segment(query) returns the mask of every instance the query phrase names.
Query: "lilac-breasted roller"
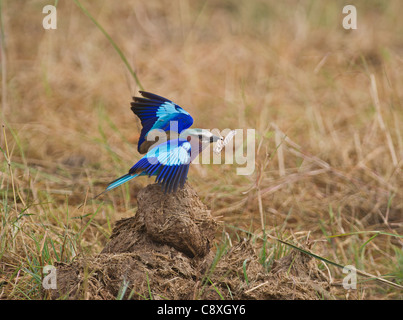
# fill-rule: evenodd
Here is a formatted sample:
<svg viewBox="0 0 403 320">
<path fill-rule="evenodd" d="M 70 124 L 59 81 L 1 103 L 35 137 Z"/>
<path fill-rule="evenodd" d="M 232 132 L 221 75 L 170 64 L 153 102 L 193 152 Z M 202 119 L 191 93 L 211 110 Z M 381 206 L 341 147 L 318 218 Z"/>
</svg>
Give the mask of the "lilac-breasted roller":
<svg viewBox="0 0 403 320">
<path fill-rule="evenodd" d="M 113 181 L 107 186 L 106 190 L 97 196 L 115 188 L 124 183 L 138 176 L 156 176 L 156 182 L 161 185 L 165 193 L 170 192 L 174 192 L 179 188 L 183 187 L 187 178 L 190 163 L 196 158 L 199 153 L 211 143 L 222 139 L 222 137 L 215 136 L 207 130 L 193 128 L 189 128 L 193 123 L 193 119 L 189 113 L 173 102 L 165 98 L 148 92 L 140 91 L 142 97 L 134 97 L 131 106 L 132 111 L 141 119 L 142 128 L 138 144 L 138 151 L 145 154 L 129 171 L 128 173 Z M 147 137 L 152 130 L 161 130 L 167 132 L 167 140 L 156 145 L 155 141 L 148 141 Z M 175 133 L 176 137 L 172 137 Z"/>
</svg>

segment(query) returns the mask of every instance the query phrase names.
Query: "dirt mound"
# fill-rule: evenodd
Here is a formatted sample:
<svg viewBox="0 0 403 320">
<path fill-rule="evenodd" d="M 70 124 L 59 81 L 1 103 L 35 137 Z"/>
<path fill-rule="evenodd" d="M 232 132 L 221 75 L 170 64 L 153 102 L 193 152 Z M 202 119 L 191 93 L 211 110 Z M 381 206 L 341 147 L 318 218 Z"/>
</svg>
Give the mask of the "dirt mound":
<svg viewBox="0 0 403 320">
<path fill-rule="evenodd" d="M 114 299 L 119 296 L 125 298 L 140 299 L 317 299 L 322 296 L 330 298 L 328 280 L 318 269 L 311 257 L 296 251 L 275 262 L 271 271 L 267 272 L 259 262 L 251 243 L 245 240 L 233 246 L 217 260 L 215 251 L 211 250 L 217 226 L 209 211 L 189 185 L 175 194 L 164 195 L 158 185 L 150 185 L 138 193 L 138 209 L 135 216 L 117 222 L 109 241 L 100 254 L 94 257 L 78 257 L 72 264 L 57 263 L 57 289 L 50 292 L 52 298 L 89 299 Z"/>
</svg>

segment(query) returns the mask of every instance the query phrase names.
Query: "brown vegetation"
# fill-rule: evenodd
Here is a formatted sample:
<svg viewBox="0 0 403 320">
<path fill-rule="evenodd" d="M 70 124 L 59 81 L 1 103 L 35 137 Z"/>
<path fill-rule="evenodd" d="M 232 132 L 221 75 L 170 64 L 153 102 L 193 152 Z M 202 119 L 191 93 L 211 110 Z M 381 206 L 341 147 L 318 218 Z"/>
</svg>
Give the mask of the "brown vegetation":
<svg viewBox="0 0 403 320">
<path fill-rule="evenodd" d="M 344 1 L 179 1 L 132 1 L 124 4 L 111 1 L 81 2 L 118 45 L 146 89 L 171 99 L 193 114 L 195 127 L 256 129 L 256 171 L 250 176 L 236 175 L 237 165 L 193 165 L 189 172 L 189 183 L 199 196 L 196 207 L 205 205 L 218 225 L 215 240 L 202 232 L 188 244 L 179 241 L 152 263 L 164 262 L 170 272 L 177 272 L 179 279 L 193 279 L 184 287 L 183 295 L 189 296 L 190 292 L 229 295 L 227 284 L 234 296 L 248 298 L 315 298 L 311 283 L 293 295 L 270 296 L 267 285 L 257 286 L 275 277 L 276 265 L 291 255 L 294 262 L 305 261 L 305 255 L 274 239 L 280 239 L 342 266 L 348 265 L 401 286 L 403 282 L 402 236 L 403 232 L 403 106 L 403 37 L 402 0 L 357 2 L 358 30 L 342 29 Z M 44 265 L 78 265 L 77 274 L 86 274 L 89 282 L 80 284 L 80 298 L 112 298 L 122 286 L 122 273 L 111 275 L 111 266 L 129 262 L 148 269 L 149 290 L 143 274 L 136 298 L 165 295 L 155 283 L 164 278 L 168 287 L 176 285 L 160 273 L 165 270 L 151 271 L 142 255 L 131 252 L 111 255 L 101 251 L 112 244 L 117 231 L 138 216 L 137 197 L 141 203 L 141 190 L 154 180 L 140 177 L 94 201 L 92 196 L 102 191 L 107 183 L 126 172 L 140 157 L 135 148 L 141 125 L 129 109 L 131 98 L 139 89 L 117 52 L 105 36 L 73 1 L 58 1 L 58 30 L 43 30 L 41 20 L 43 3 L 39 1 L 1 1 L 2 47 L 1 71 L 2 83 L 1 97 L 0 250 L 0 299 L 36 299 L 50 296 L 41 287 Z M 335 295 L 321 284 L 324 273 L 332 287 L 340 286 L 344 275 L 341 269 L 323 260 L 315 258 L 303 264 L 311 280 L 325 290 L 323 297 L 345 299 L 394 299 L 403 297 L 401 288 L 359 276 L 358 290 L 341 290 Z M 199 269 L 172 270 L 178 263 L 191 264 L 190 255 L 205 248 L 217 257 L 217 267 L 204 287 Z M 91 270 L 102 270 L 112 281 L 102 294 L 89 284 L 99 278 L 85 273 L 84 260 Z M 220 279 L 228 263 L 235 265 L 228 282 L 237 281 L 233 287 Z M 292 266 L 277 281 L 290 285 L 289 277 L 301 277 Z M 195 212 L 187 226 L 196 234 L 200 226 Z M 245 286 L 243 271 L 245 259 L 249 259 L 245 266 L 250 273 L 249 286 Z M 159 215 L 152 214 L 137 227 L 158 221 Z M 153 238 L 152 243 L 171 241 L 173 236 L 169 231 L 163 239 Z M 167 252 L 183 259 L 172 264 Z M 183 293 L 173 292 L 166 295 L 175 299 Z M 226 255 L 217 255 L 224 246 Z"/>
</svg>

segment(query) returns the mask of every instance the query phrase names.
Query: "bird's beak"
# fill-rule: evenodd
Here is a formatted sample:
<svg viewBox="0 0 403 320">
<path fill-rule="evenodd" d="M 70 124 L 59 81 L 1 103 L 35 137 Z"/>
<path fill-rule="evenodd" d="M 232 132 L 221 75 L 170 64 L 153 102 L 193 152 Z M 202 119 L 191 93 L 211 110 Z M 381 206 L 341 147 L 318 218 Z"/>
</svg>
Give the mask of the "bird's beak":
<svg viewBox="0 0 403 320">
<path fill-rule="evenodd" d="M 210 138 L 210 143 L 216 142 L 216 141 L 224 139 L 223 138 L 218 136 L 212 135 Z"/>
</svg>

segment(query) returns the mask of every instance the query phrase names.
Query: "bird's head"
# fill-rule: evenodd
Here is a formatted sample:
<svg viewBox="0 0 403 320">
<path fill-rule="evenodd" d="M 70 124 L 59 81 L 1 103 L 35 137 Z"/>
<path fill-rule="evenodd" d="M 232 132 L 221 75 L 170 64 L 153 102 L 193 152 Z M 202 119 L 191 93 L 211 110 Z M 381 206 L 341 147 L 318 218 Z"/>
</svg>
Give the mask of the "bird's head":
<svg viewBox="0 0 403 320">
<path fill-rule="evenodd" d="M 223 139 L 224 138 L 215 135 L 208 130 L 204 129 L 194 128 L 190 128 L 181 132 L 180 137 L 180 138 L 185 139 L 189 141 L 200 141 L 198 142 L 204 145 L 205 144 L 209 144 Z"/>
</svg>

